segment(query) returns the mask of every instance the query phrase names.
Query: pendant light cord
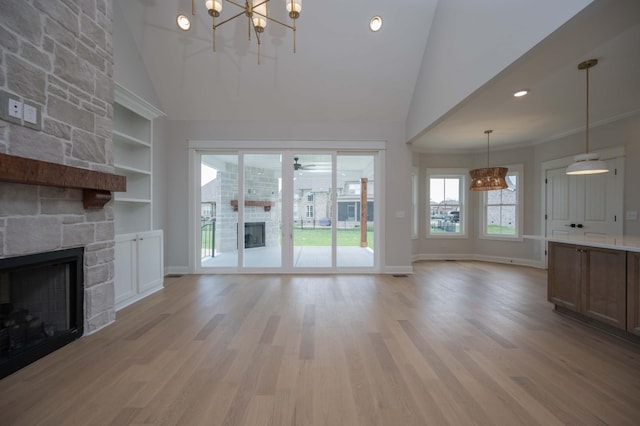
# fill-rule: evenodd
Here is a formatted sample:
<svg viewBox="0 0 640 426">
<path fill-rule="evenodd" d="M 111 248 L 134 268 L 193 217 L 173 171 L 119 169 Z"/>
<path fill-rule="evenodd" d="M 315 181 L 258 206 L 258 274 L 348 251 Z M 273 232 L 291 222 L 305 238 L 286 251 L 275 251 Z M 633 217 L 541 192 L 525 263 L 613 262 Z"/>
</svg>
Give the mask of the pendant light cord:
<svg viewBox="0 0 640 426">
<path fill-rule="evenodd" d="M 491 167 L 490 166 L 490 149 L 489 144 L 490 146 L 489 137 L 490 133 L 492 133 L 492 130 L 485 130 L 485 132 L 483 132 L 487 134 L 487 168 Z"/>
<path fill-rule="evenodd" d="M 588 155 L 589 151 L 589 67 L 587 67 L 586 70 L 586 152 Z"/>
</svg>

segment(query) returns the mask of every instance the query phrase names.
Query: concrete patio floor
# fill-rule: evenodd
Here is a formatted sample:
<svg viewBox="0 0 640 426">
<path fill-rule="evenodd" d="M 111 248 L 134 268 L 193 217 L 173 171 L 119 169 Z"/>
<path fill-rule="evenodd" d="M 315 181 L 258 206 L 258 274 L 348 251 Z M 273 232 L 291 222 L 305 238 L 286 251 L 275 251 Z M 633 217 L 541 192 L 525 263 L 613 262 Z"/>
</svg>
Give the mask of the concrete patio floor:
<svg viewBox="0 0 640 426">
<path fill-rule="evenodd" d="M 294 268 L 331 268 L 331 247 L 304 246 L 294 248 Z M 258 268 L 281 268 L 281 247 L 259 247 L 244 250 L 244 261 L 245 267 Z M 374 252 L 371 248 L 351 247 L 339 247 L 337 249 L 337 267 L 374 267 Z M 235 268 L 238 263 L 238 251 L 217 253 L 214 257 L 203 257 L 200 264 L 204 268 Z"/>
</svg>

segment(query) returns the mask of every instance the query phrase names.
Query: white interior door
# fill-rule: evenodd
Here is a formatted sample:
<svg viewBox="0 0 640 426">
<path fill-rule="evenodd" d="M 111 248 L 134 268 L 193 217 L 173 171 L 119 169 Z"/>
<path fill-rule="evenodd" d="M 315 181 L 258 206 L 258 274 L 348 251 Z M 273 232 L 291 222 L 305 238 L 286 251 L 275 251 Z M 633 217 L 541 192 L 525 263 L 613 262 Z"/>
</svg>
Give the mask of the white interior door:
<svg viewBox="0 0 640 426">
<path fill-rule="evenodd" d="M 583 235 L 589 236 L 608 235 L 619 235 L 623 233 L 622 211 L 622 184 L 621 159 L 611 159 L 606 161 L 611 171 L 603 174 L 577 176 L 566 175 L 564 167 L 546 170 L 546 236 Z"/>
</svg>

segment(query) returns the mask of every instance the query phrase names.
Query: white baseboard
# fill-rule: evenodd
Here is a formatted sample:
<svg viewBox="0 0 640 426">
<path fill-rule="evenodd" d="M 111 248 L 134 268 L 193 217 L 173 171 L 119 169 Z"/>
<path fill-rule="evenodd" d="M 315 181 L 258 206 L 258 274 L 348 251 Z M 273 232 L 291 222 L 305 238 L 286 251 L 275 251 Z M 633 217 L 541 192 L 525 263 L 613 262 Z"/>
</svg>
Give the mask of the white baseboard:
<svg viewBox="0 0 640 426">
<path fill-rule="evenodd" d="M 529 259 L 501 257 L 497 256 L 490 256 L 474 254 L 422 254 L 413 256 L 413 261 L 428 260 L 458 260 L 477 261 L 481 261 L 522 266 L 532 267 L 540 269 L 545 269 L 545 266 L 543 262 Z"/>
<path fill-rule="evenodd" d="M 413 273 L 413 269 L 412 265 L 408 265 L 410 266 L 385 266 L 381 272 L 382 274 L 399 275 L 412 275 Z"/>
<path fill-rule="evenodd" d="M 190 274 L 190 271 L 188 267 L 178 266 L 171 267 L 169 266 L 170 267 L 165 267 L 164 271 L 165 277 L 166 275 L 175 274 L 182 275 L 186 274 Z"/>
</svg>

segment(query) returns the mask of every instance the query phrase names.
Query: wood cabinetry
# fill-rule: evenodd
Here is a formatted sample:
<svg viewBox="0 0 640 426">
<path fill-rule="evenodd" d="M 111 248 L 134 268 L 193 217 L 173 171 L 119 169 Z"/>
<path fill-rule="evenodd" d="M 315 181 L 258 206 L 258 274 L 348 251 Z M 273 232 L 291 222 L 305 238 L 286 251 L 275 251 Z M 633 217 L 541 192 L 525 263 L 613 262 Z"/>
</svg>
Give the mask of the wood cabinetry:
<svg viewBox="0 0 640 426">
<path fill-rule="evenodd" d="M 580 252 L 576 251 L 576 246 L 556 243 L 549 243 L 548 256 L 548 300 L 558 306 L 561 306 L 577 312 L 580 311 L 581 291 L 581 281 Z"/>
<path fill-rule="evenodd" d="M 113 154 L 116 173 L 127 176 L 127 192 L 116 194 L 114 204 L 114 217 L 116 237 L 115 258 L 115 294 L 116 310 L 138 300 L 147 295 L 162 288 L 164 271 L 163 262 L 163 230 L 154 230 L 153 223 L 153 120 L 164 114 L 123 87 L 116 84 L 113 111 Z"/>
<path fill-rule="evenodd" d="M 582 258 L 582 313 L 592 318 L 621 329 L 626 329 L 626 251 L 612 250 L 589 247 L 580 247 Z"/>
<path fill-rule="evenodd" d="M 627 255 L 627 331 L 636 335 L 640 336 L 640 253 L 636 252 L 628 252 Z"/>
<path fill-rule="evenodd" d="M 627 283 L 626 252 L 621 250 L 614 250 L 558 243 L 549 243 L 548 298 L 550 302 L 617 328 L 626 329 L 627 319 Z"/>
</svg>

